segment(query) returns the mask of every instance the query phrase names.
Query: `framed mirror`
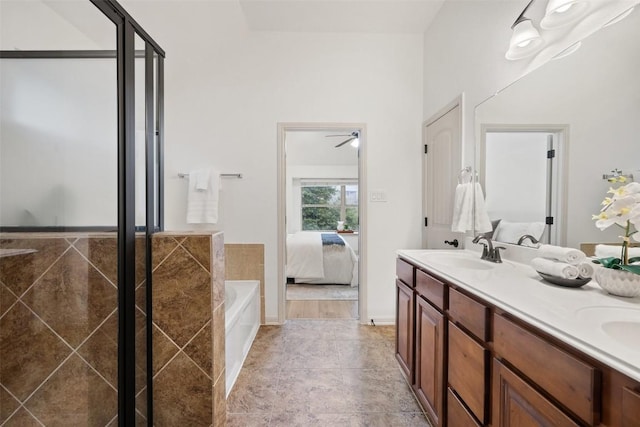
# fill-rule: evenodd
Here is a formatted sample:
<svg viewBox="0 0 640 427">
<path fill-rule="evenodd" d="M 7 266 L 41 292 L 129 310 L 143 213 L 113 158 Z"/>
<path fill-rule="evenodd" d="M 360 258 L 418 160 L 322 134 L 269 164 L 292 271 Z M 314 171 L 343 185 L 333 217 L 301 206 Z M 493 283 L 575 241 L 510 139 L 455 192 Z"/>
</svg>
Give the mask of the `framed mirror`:
<svg viewBox="0 0 640 427">
<path fill-rule="evenodd" d="M 523 77 L 476 107 L 475 118 L 476 140 L 476 167 L 485 192 L 487 209 L 491 219 L 499 224 L 493 239 L 501 241 L 500 223 L 508 226 L 506 243 L 514 243 L 521 235 L 538 233 L 543 242 L 578 248 L 581 243 L 618 242 L 619 231 L 613 228 L 601 231 L 595 227 L 592 215 L 599 212 L 601 202 L 612 184 L 602 177 L 617 169 L 640 180 L 640 50 L 640 10 L 635 9 L 624 20 L 604 27 L 582 41 L 580 49 L 568 56 L 552 60 Z M 553 138 L 553 146 L 548 145 L 548 138 Z M 547 157 L 553 155 L 553 162 Z"/>
</svg>

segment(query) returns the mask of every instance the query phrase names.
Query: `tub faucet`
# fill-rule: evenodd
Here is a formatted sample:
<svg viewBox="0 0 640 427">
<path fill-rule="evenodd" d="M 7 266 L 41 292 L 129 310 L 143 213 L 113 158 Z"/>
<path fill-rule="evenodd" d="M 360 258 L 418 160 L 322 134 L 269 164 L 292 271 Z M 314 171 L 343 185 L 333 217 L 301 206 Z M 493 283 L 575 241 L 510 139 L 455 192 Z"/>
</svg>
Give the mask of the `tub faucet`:
<svg viewBox="0 0 640 427">
<path fill-rule="evenodd" d="M 536 238 L 531 235 L 527 234 L 526 234 L 522 236 L 521 236 L 518 241 L 517 243 L 518 245 L 522 245 L 523 242 L 528 239 L 530 240 L 532 244 L 538 244 L 539 242 Z"/>
<path fill-rule="evenodd" d="M 500 263 L 502 262 L 500 252 L 501 249 L 507 249 L 502 246 L 498 246 L 494 247 L 492 242 L 490 238 L 484 235 L 479 235 L 474 238 L 472 242 L 477 244 L 484 239 L 487 243 L 482 243 L 484 247 L 481 257 L 482 260 L 486 260 L 491 262 Z"/>
</svg>

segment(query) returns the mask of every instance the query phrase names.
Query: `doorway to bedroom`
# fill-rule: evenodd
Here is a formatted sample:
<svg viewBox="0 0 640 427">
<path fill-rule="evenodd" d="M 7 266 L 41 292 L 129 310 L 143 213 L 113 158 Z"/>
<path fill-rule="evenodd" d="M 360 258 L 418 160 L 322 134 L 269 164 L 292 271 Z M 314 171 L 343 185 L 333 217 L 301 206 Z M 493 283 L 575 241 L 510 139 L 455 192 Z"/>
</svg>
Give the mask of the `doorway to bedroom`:
<svg viewBox="0 0 640 427">
<path fill-rule="evenodd" d="M 355 319 L 359 318 L 360 282 L 360 252 L 362 234 L 360 158 L 364 134 L 362 125 L 282 125 L 280 140 L 282 155 L 280 165 L 280 175 L 283 182 L 281 210 L 284 221 L 280 238 L 284 246 L 280 261 L 281 267 L 281 302 L 285 319 Z"/>
</svg>

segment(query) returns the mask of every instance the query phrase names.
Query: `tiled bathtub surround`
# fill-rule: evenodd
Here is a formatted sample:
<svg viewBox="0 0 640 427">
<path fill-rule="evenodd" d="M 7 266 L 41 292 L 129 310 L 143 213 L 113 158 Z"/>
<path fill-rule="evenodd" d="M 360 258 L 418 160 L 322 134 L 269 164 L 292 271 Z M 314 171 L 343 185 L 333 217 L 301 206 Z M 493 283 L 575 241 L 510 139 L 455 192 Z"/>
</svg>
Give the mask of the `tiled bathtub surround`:
<svg viewBox="0 0 640 427">
<path fill-rule="evenodd" d="M 175 426 L 179 425 L 198 426 L 223 426 L 226 421 L 226 413 L 224 363 L 225 358 L 224 297 L 224 245 L 222 233 L 176 233 L 163 232 L 154 235 L 152 239 L 153 269 L 153 295 L 154 421 L 156 426 Z"/>
<path fill-rule="evenodd" d="M 105 426 L 117 418 L 117 329 L 116 234 L 58 234 L 12 233 L 0 235 L 0 249 L 34 249 L 34 252 L 0 258 L 0 426 L 65 425 Z M 137 274 L 139 287 L 143 284 L 144 269 Z M 144 370 L 140 369 L 140 384 L 145 385 Z M 144 239 L 140 239 L 141 249 L 144 250 Z M 143 251 L 139 259 L 144 260 Z"/>
<path fill-rule="evenodd" d="M 225 280 L 258 280 L 260 283 L 260 296 L 261 318 L 260 323 L 265 325 L 265 289 L 264 266 L 264 244 L 230 244 L 228 243 L 224 245 L 225 251 Z"/>
</svg>

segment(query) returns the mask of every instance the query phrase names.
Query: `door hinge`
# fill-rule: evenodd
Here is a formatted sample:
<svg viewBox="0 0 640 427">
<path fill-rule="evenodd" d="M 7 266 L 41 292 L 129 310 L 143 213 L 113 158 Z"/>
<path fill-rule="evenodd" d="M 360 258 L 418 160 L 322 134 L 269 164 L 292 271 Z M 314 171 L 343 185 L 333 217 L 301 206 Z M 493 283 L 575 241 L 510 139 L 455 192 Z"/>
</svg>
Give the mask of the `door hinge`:
<svg viewBox="0 0 640 427">
<path fill-rule="evenodd" d="M 555 158 L 555 150 L 553 149 L 547 151 L 547 159 L 550 159 Z"/>
<path fill-rule="evenodd" d="M 554 223 L 554 217 L 550 216 L 551 217 L 546 217 L 546 222 L 544 222 L 548 225 L 553 225 Z"/>
<path fill-rule="evenodd" d="M 427 227 L 428 225 L 428 219 L 426 216 L 424 219 L 424 226 Z"/>
<path fill-rule="evenodd" d="M 424 146 L 424 154 L 427 154 L 428 152 L 428 146 L 426 143 Z"/>
</svg>

